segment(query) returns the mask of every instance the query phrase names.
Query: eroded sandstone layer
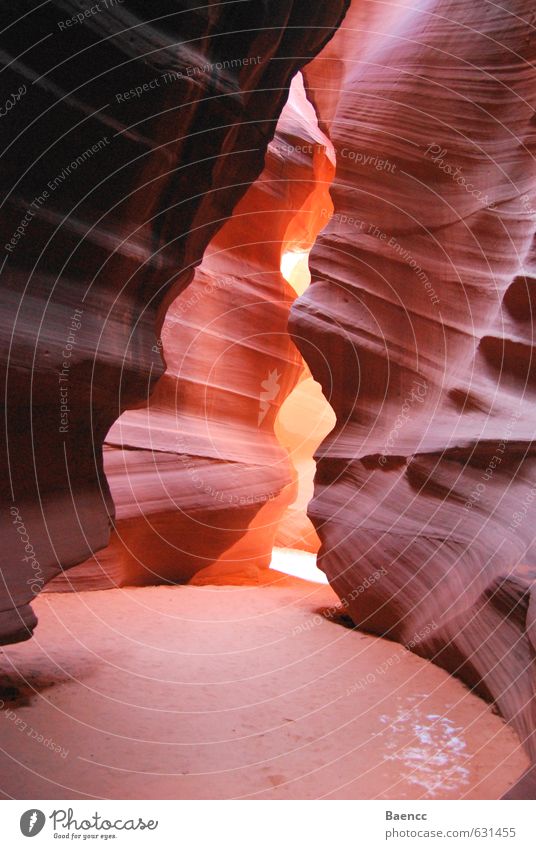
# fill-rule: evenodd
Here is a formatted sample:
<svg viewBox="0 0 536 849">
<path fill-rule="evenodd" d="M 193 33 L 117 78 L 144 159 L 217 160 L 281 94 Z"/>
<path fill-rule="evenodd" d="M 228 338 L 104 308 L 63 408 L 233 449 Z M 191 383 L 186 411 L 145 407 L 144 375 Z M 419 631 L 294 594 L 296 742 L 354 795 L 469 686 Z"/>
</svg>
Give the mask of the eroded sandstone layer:
<svg viewBox="0 0 536 849">
<path fill-rule="evenodd" d="M 289 311 L 296 294 L 281 273 L 282 255 L 310 249 L 324 222 L 321 212 L 331 203 L 328 191 L 334 174 L 332 147 L 318 127 L 314 112 L 305 95 L 301 75 L 295 78 L 266 155 L 265 167 L 209 245 L 189 287 L 169 307 L 159 340 L 167 367 L 145 409 L 125 412 L 108 432 L 103 463 L 117 513 L 110 546 L 51 583 L 50 588 L 96 589 L 114 585 L 171 582 L 256 582 L 258 571 L 270 564 L 275 535 L 285 528 L 302 542 L 293 513 L 283 516 L 286 507 L 298 499 L 295 467 L 301 459 L 299 437 L 293 442 L 273 432 L 282 405 L 300 380 L 297 402 L 290 410 L 300 428 L 308 417 L 314 432 L 316 409 L 308 409 L 301 400 L 312 382 L 287 330 Z M 299 514 L 304 524 L 306 503 L 312 492 L 300 496 Z M 309 535 L 317 538 L 309 522 Z M 317 404 L 322 396 L 317 385 Z"/>
<path fill-rule="evenodd" d="M 128 0 L 79 19 L 81 3 L 57 0 L 29 11 L 26 2 L 5 4 L 0 13 L 0 52 L 6 89 L 14 92 L 13 104 L 4 115 L 2 250 L 3 299 L 2 346 L 4 411 L 2 497 L 2 586 L 0 590 L 0 641 L 27 639 L 36 623 L 29 602 L 56 573 L 82 561 L 108 543 L 113 506 L 103 469 L 102 444 L 111 426 L 124 410 L 143 405 L 164 367 L 158 339 L 167 306 L 190 281 L 206 247 L 260 171 L 293 75 L 328 40 L 348 5 L 343 1 L 312 5 L 304 0 L 269 0 L 263 3 L 221 3 L 159 2 L 149 4 Z"/>
<path fill-rule="evenodd" d="M 273 432 L 277 408 L 304 373 L 286 334 L 286 316 L 294 295 L 278 270 L 285 249 L 308 249 L 322 224 L 327 224 L 311 255 L 312 284 L 293 308 L 292 336 L 335 411 L 338 424 L 321 445 L 311 515 L 321 542 L 320 564 L 355 621 L 436 661 L 494 700 L 534 756 L 534 435 L 533 296 L 534 282 L 536 41 L 531 0 L 517 0 L 506 9 L 482 0 L 407 0 L 393 5 L 355 0 L 332 41 L 346 3 L 277 2 L 203 5 L 164 2 L 151 5 L 151 23 L 131 0 L 79 22 L 72 17 L 82 4 L 57 0 L 18 20 L 27 5 L 17 2 L 1 12 L 4 77 L 15 94 L 1 119 L 10 139 L 4 151 L 4 320 L 2 327 L 5 411 L 3 550 L 0 632 L 5 643 L 26 638 L 36 622 L 28 602 L 57 572 L 85 560 L 107 544 L 113 507 L 101 455 L 107 433 L 106 473 L 118 509 L 116 531 L 103 556 L 85 563 L 80 578 L 88 588 L 125 582 L 215 581 L 214 565 L 232 583 L 266 564 L 278 521 L 296 492 L 287 454 Z M 306 87 L 322 132 L 290 110 L 264 160 L 293 75 L 327 44 L 304 70 Z M 322 185 L 332 180 L 328 135 L 338 161 L 330 201 Z"/>
<path fill-rule="evenodd" d="M 531 22 L 533 3 L 520 0 L 506 10 L 483 1 L 439 0 L 394 8 L 391 19 L 383 14 L 384 4 L 354 4 L 337 35 L 304 73 L 312 100 L 336 150 L 337 170 L 331 193 L 335 210 L 311 254 L 312 284 L 293 307 L 291 324 L 296 342 L 337 415 L 337 426 L 319 448 L 315 495 L 309 510 L 321 540 L 320 564 L 359 627 L 396 639 L 444 666 L 493 699 L 535 755 L 534 586 L 534 417 L 533 314 L 534 292 L 535 172 L 536 40 Z"/>
</svg>

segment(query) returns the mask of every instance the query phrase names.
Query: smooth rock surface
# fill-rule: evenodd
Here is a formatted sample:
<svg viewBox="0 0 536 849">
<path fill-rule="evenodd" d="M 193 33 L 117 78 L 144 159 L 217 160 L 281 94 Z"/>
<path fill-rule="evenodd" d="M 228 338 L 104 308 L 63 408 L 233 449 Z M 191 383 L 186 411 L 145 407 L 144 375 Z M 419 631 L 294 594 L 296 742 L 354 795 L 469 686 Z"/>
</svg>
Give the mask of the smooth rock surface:
<svg viewBox="0 0 536 849">
<path fill-rule="evenodd" d="M 293 337 L 337 415 L 337 425 L 319 447 L 315 494 L 308 510 L 322 543 L 319 564 L 360 627 L 408 644 L 425 631 L 415 650 L 439 663 L 494 700 L 519 733 L 528 750 L 535 755 L 534 581 L 535 417 L 533 350 L 535 174 L 536 39 L 530 25 L 532 2 L 516 2 L 514 12 L 483 1 L 439 0 L 398 6 L 382 18 L 384 3 L 354 4 L 336 36 L 304 74 L 321 123 L 336 148 L 337 170 L 331 193 L 335 211 L 311 253 L 312 284 L 291 309 Z M 383 570 L 381 580 L 365 585 L 375 570 Z"/>
<path fill-rule="evenodd" d="M 160 0 L 149 4 L 126 0 L 67 28 L 60 24 L 81 9 L 75 0 L 54 0 L 31 9 L 21 0 L 14 0 L 0 10 L 0 58 L 6 91 L 22 92 L 19 102 L 1 121 L 7 142 L 3 152 L 1 237 L 3 286 L 0 351 L 4 427 L 2 433 L 2 585 L 0 591 L 0 642 L 29 638 L 36 621 L 28 602 L 54 576 L 107 545 L 114 508 L 103 466 L 102 445 L 111 426 L 125 409 L 143 406 L 164 368 L 158 339 L 168 305 L 188 285 L 207 245 L 263 168 L 264 155 L 287 97 L 291 78 L 328 40 L 346 8 L 344 0 L 313 6 L 306 0 L 268 0 L 262 4 L 242 3 L 201 4 Z M 19 512 L 30 550 L 23 551 L 9 511 L 12 504 Z M 92 585 L 99 585 L 101 571 L 92 564 Z"/>
<path fill-rule="evenodd" d="M 304 511 L 312 493 L 313 451 L 334 421 L 323 424 L 326 403 L 317 384 L 311 379 L 287 330 L 289 311 L 296 294 L 281 272 L 282 257 L 293 251 L 310 249 L 324 222 L 320 214 L 330 202 L 329 189 L 334 171 L 332 147 L 319 128 L 299 75 L 293 82 L 288 101 L 278 121 L 275 137 L 268 147 L 264 169 L 210 243 L 189 287 L 169 306 L 160 340 L 167 367 L 145 409 L 125 412 L 107 434 L 104 466 L 116 509 L 115 531 L 107 548 L 57 580 L 49 588 L 97 589 L 115 585 L 216 580 L 255 581 L 258 570 L 268 567 L 276 533 L 284 543 L 315 550 L 319 542 Z M 306 466 L 310 485 L 297 488 L 297 467 Z M 312 431 L 307 438 L 289 434 L 292 420 L 299 429 Z M 286 507 L 295 507 L 284 517 Z"/>
</svg>

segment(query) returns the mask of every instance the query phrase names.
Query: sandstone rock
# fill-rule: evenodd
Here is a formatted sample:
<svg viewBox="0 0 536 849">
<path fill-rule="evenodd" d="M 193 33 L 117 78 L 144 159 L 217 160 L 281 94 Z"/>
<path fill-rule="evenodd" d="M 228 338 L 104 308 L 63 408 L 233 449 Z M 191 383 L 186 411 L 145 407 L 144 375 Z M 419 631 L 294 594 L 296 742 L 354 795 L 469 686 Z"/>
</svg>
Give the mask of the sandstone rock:
<svg viewBox="0 0 536 849">
<path fill-rule="evenodd" d="M 3 153 L 4 214 L 2 221 L 4 300 L 2 329 L 3 395 L 5 399 L 2 494 L 6 507 L 2 513 L 4 546 L 0 600 L 0 636 L 4 642 L 29 636 L 35 620 L 28 606 L 36 591 L 61 570 L 80 562 L 107 544 L 113 507 L 103 467 L 102 445 L 109 428 L 125 409 L 143 406 L 164 368 L 157 340 L 168 305 L 190 281 L 206 247 L 260 171 L 293 75 L 329 39 L 347 4 L 342 1 L 313 7 L 304 0 L 204 7 L 181 2 L 141 4 L 132 0 L 66 25 L 80 9 L 79 3 L 56 0 L 31 10 L 17 0 L 0 11 L 2 57 L 6 89 L 25 93 L 2 121 L 9 142 Z M 26 556 L 8 513 L 11 503 L 19 512 L 32 548 Z"/>
<path fill-rule="evenodd" d="M 533 261 L 535 170 L 533 162 L 536 42 L 528 25 L 531 2 L 516 3 L 516 17 L 484 2 L 437 1 L 414 9 L 397 8 L 397 22 L 383 22 L 384 36 L 375 27 L 383 4 L 367 4 L 369 17 L 364 22 L 360 4 L 354 4 L 340 31 L 304 74 L 322 126 L 329 132 L 338 158 L 332 193 L 335 212 L 311 253 L 312 285 L 293 306 L 291 326 L 297 344 L 337 415 L 337 425 L 319 448 L 315 493 L 309 511 L 321 539 L 320 564 L 359 626 L 399 641 L 446 667 L 494 699 L 534 755 L 534 646 L 527 627 L 534 576 L 534 486 Z M 348 50 L 355 31 L 358 42 Z"/>
<path fill-rule="evenodd" d="M 334 169 L 330 143 L 317 127 L 314 111 L 306 99 L 301 77 L 296 77 L 267 154 L 265 168 L 234 209 L 233 214 L 210 243 L 189 287 L 169 307 L 160 337 L 167 368 L 145 409 L 125 412 L 107 433 L 104 466 L 116 509 L 115 531 L 108 548 L 52 583 L 49 588 L 95 589 L 114 585 L 168 582 L 221 583 L 258 580 L 258 570 L 268 567 L 285 508 L 298 497 L 295 472 L 284 443 L 298 463 L 298 446 L 273 432 L 279 409 L 299 380 L 309 386 L 302 360 L 287 331 L 288 312 L 296 294 L 281 274 L 281 258 L 286 251 L 309 249 L 322 225 Z M 283 525 L 306 548 L 317 538 L 306 516 L 303 494 L 299 505 L 302 524 L 292 527 L 293 513 Z M 302 401 L 308 397 L 302 390 L 293 409 L 303 427 L 303 416 L 310 416 L 313 431 L 317 423 Z M 322 397 L 317 387 L 316 406 Z"/>
</svg>

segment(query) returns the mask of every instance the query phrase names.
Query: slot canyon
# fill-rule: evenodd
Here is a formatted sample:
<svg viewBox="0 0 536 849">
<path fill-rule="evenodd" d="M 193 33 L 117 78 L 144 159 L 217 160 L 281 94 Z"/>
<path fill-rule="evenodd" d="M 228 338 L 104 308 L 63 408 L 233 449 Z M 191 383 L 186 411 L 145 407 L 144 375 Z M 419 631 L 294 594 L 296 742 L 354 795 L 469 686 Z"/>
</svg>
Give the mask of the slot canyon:
<svg viewBox="0 0 536 849">
<path fill-rule="evenodd" d="M 32 7 L 15 0 L 0 10 L 0 56 L 7 101 L 2 113 L 2 533 L 0 613 L 0 796 L 6 799 L 536 799 L 536 513 L 536 396 L 532 305 L 536 302 L 536 18 L 531 0 L 498 5 L 487 0 L 308 0 L 241 0 L 204 4 L 182 0 L 119 0 L 90 7 L 77 0 L 52 0 Z"/>
</svg>

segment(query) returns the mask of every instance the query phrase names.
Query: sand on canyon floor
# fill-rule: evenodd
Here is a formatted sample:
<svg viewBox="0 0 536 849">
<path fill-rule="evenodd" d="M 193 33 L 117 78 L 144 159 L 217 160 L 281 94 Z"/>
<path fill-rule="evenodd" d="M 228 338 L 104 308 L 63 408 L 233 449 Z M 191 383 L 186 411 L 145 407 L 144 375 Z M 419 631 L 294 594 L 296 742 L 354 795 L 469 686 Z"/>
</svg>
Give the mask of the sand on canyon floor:
<svg viewBox="0 0 536 849">
<path fill-rule="evenodd" d="M 447 673 L 391 642 L 348 628 L 315 612 L 338 603 L 330 587 L 269 571 L 270 582 L 255 586 L 169 586 L 44 595 L 33 603 L 40 621 L 33 639 L 0 651 L 0 787 L 4 798 L 28 799 L 115 798 L 210 799 L 233 798 L 474 799 L 499 798 L 529 764 L 513 731 L 483 702 Z"/>
</svg>

